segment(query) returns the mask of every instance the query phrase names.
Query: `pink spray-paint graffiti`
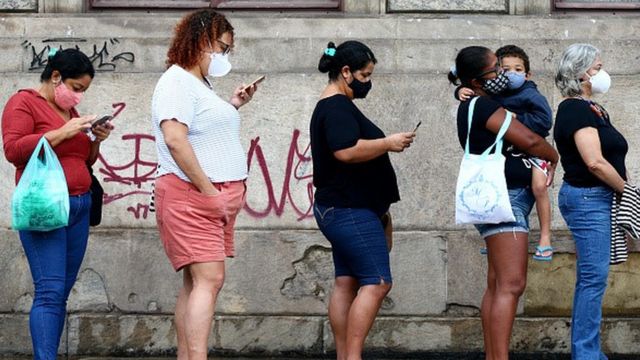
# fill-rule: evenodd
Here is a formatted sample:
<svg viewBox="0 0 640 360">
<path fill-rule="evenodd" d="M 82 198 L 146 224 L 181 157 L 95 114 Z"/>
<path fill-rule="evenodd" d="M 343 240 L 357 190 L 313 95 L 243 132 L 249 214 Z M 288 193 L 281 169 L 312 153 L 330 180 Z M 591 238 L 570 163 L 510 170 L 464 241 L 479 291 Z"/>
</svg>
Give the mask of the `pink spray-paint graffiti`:
<svg viewBox="0 0 640 360">
<path fill-rule="evenodd" d="M 306 173 L 306 168 L 311 162 L 311 156 L 308 155 L 310 148 L 310 144 L 308 144 L 301 153 L 298 143 L 300 135 L 300 130 L 294 129 L 286 161 L 284 178 L 282 186 L 279 201 L 275 196 L 273 183 L 271 177 L 268 166 L 261 147 L 259 143 L 261 137 L 256 137 L 251 143 L 248 153 L 248 162 L 249 170 L 251 170 L 251 164 L 254 156 L 261 172 L 267 189 L 267 207 L 261 210 L 254 210 L 248 202 L 245 205 L 244 210 L 250 215 L 257 218 L 263 218 L 267 216 L 272 212 L 279 217 L 284 213 L 285 206 L 288 201 L 298 217 L 298 221 L 313 217 L 312 211 L 313 207 L 313 194 L 312 173 Z M 302 184 L 306 189 L 308 204 L 305 204 L 306 208 L 299 206 L 292 195 L 291 190 L 291 181 L 292 175 L 295 180 L 307 182 Z"/>
<path fill-rule="evenodd" d="M 98 171 L 104 175 L 102 180 L 105 182 L 117 182 L 125 185 L 134 186 L 139 190 L 128 191 L 124 193 L 109 194 L 105 192 L 103 196 L 103 203 L 106 205 L 114 201 L 136 194 L 151 195 L 150 191 L 140 190 L 143 183 L 153 180 L 153 173 L 154 175 L 158 163 L 151 161 L 145 161 L 140 159 L 141 140 L 148 140 L 155 141 L 154 136 L 143 134 L 125 134 L 120 139 L 124 141 L 134 140 L 134 159 L 129 163 L 119 166 L 112 165 L 106 160 L 102 154 L 99 154 L 98 161 L 103 165 Z M 146 219 L 149 209 L 149 204 L 137 203 L 135 207 L 130 206 L 126 209 L 134 214 L 135 219 L 139 219 L 141 216 Z M 112 116 L 115 118 L 127 107 L 123 101 L 112 105 L 115 110 Z M 123 176 L 122 174 L 133 167 L 133 176 Z M 146 167 L 147 171 L 140 171 Z"/>
<path fill-rule="evenodd" d="M 258 164 L 257 169 L 260 173 L 266 189 L 267 203 L 266 208 L 258 210 L 254 208 L 247 202 L 244 209 L 249 215 L 255 218 L 264 218 L 270 215 L 282 216 L 285 211 L 286 204 L 289 203 L 299 221 L 312 217 L 313 195 L 312 174 L 307 172 L 307 168 L 311 163 L 311 158 L 309 154 L 310 145 L 306 145 L 302 151 L 299 145 L 300 137 L 300 130 L 294 129 L 286 160 L 284 177 L 279 199 L 276 199 L 275 192 L 270 170 L 260 143 L 260 137 L 251 140 L 247 158 L 250 177 L 260 176 L 251 172 L 251 166 L 254 161 Z M 134 195 L 147 195 L 150 201 L 151 192 L 143 189 L 143 185 L 154 180 L 157 165 L 155 161 L 141 159 L 141 150 L 145 141 L 155 141 L 154 136 L 147 134 L 127 134 L 122 136 L 121 140 L 133 143 L 133 160 L 121 165 L 115 165 L 111 163 L 101 154 L 98 158 L 100 164 L 99 173 L 103 175 L 103 182 L 115 182 L 132 190 L 109 194 L 105 193 L 104 200 L 105 205 L 118 201 L 122 201 Z M 147 219 L 149 211 L 149 202 L 144 203 L 138 202 L 126 208 L 137 219 Z M 304 204 L 300 206 L 293 195 L 291 184 L 294 180 L 302 183 L 305 189 Z M 119 108 L 116 114 L 123 109 Z"/>
<path fill-rule="evenodd" d="M 142 140 L 156 141 L 152 135 L 144 134 L 126 134 L 120 138 L 124 141 L 134 140 L 134 157 L 132 161 L 123 165 L 112 165 L 106 160 L 102 154 L 97 158 L 103 166 L 98 171 L 104 175 L 103 182 L 115 182 L 132 187 L 135 189 L 124 193 L 104 194 L 104 203 L 105 205 L 132 195 L 150 195 L 151 191 L 141 190 L 143 184 L 154 180 L 156 170 L 158 162 L 142 160 L 140 157 Z M 149 209 L 149 204 L 138 203 L 134 206 L 129 206 L 126 210 L 133 213 L 134 217 L 138 220 L 141 216 L 145 219 L 147 218 Z M 125 171 L 133 170 L 133 174 L 128 176 L 122 175 Z"/>
</svg>

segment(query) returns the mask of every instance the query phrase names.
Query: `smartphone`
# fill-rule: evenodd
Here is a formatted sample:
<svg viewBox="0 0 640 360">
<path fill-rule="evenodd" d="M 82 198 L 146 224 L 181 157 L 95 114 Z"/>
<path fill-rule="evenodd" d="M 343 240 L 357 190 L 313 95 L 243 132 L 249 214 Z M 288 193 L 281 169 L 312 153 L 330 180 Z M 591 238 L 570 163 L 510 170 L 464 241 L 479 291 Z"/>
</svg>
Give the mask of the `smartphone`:
<svg viewBox="0 0 640 360">
<path fill-rule="evenodd" d="M 109 121 L 113 119 L 113 116 L 111 115 L 105 115 L 97 117 L 91 122 L 92 129 L 93 128 L 104 124 L 108 121 Z"/>
<path fill-rule="evenodd" d="M 420 120 L 415 127 L 413 131 L 415 133 L 420 126 L 422 122 Z"/>
<path fill-rule="evenodd" d="M 266 76 L 264 75 L 262 75 L 251 83 L 243 88 L 242 91 L 246 91 L 249 88 L 254 85 L 256 85 L 260 83 L 265 80 Z"/>
</svg>

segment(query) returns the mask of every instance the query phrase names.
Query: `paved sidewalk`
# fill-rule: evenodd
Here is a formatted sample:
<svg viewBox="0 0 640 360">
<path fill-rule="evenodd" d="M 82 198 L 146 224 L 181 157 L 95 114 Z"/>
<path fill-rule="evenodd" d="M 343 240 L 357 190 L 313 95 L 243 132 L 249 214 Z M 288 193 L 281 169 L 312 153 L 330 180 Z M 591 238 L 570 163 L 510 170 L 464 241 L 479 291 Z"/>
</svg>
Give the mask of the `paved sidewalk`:
<svg viewBox="0 0 640 360">
<path fill-rule="evenodd" d="M 484 356 L 480 354 L 440 354 L 408 355 L 404 356 L 399 354 L 394 357 L 381 357 L 373 355 L 367 356 L 363 356 L 363 360 L 395 360 L 399 359 L 406 360 L 484 360 Z M 324 357 L 285 358 L 279 357 L 209 357 L 209 360 L 272 360 L 276 359 L 281 360 L 306 360 L 335 359 L 335 357 L 326 356 Z M 71 357 L 67 358 L 58 356 L 58 360 L 131 360 L 135 359 L 148 360 L 172 360 L 176 357 L 79 357 Z M 531 355 L 515 354 L 510 357 L 511 360 L 570 360 L 569 354 L 539 354 Z M 0 360 L 26 360 L 32 358 L 26 357 L 4 357 L 0 356 Z M 611 356 L 608 360 L 625 360 L 638 359 L 638 357 L 619 357 Z"/>
<path fill-rule="evenodd" d="M 484 360 L 483 354 L 438 354 L 410 355 L 404 356 L 399 354 L 394 357 L 363 356 L 363 360 L 395 360 L 399 359 L 406 360 Z M 510 360 L 570 360 L 570 354 L 539 354 L 511 354 Z M 209 357 L 209 360 L 306 360 L 335 359 L 327 355 L 326 357 L 314 357 L 294 358 L 288 357 L 284 358 L 280 357 Z M 72 357 L 68 358 L 64 357 L 58 357 L 58 360 L 131 360 L 135 359 L 148 360 L 172 360 L 176 358 L 172 357 Z M 639 355 L 609 355 L 609 360 L 635 360 L 640 359 Z M 0 356 L 0 360 L 23 360 L 32 359 L 29 357 L 7 357 Z"/>
</svg>

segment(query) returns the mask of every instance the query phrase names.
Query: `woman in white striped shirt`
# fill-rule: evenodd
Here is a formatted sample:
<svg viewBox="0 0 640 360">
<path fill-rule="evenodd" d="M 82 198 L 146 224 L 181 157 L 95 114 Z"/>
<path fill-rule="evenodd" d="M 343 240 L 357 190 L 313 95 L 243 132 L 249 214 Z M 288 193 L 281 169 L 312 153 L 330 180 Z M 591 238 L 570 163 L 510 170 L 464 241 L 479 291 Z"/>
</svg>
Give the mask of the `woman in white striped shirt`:
<svg viewBox="0 0 640 360">
<path fill-rule="evenodd" d="M 208 8 L 187 15 L 177 24 L 167 60 L 168 69 L 160 78 L 154 91 L 152 103 L 152 120 L 155 132 L 158 155 L 158 175 L 155 186 L 156 219 L 164 249 L 175 271 L 183 270 L 183 285 L 178 297 L 175 313 L 179 359 L 206 359 L 208 336 L 211 328 L 217 295 L 223 285 L 225 273 L 225 258 L 234 256 L 233 230 L 236 216 L 244 204 L 246 191 L 247 164 L 246 155 L 240 140 L 240 118 L 237 109 L 248 102 L 256 89 L 255 85 L 247 88 L 238 86 L 228 101 L 217 96 L 207 76 L 219 77 L 227 74 L 231 68 L 227 55 L 233 47 L 233 28 L 224 16 Z"/>
</svg>

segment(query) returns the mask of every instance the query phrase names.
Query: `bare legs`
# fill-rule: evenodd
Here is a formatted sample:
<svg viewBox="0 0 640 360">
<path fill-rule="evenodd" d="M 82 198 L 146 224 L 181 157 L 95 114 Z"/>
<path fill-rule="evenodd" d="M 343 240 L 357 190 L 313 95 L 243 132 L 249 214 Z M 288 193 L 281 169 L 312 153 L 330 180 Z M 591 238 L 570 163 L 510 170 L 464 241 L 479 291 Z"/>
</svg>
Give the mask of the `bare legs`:
<svg viewBox="0 0 640 360">
<path fill-rule="evenodd" d="M 174 320 L 176 328 L 177 338 L 177 344 L 178 348 L 177 355 L 178 360 L 185 360 L 189 359 L 187 348 L 187 341 L 185 331 L 185 320 L 188 298 L 193 286 L 191 275 L 188 267 L 183 269 L 183 286 L 180 290 L 175 309 L 175 318 Z"/>
<path fill-rule="evenodd" d="M 336 278 L 333 292 L 331 296 L 329 308 L 329 317 L 336 344 L 337 360 L 360 360 L 365 340 L 379 310 L 383 300 L 391 288 L 391 284 L 385 283 L 374 285 L 366 285 L 359 287 L 357 279 L 347 276 L 340 276 Z"/>
<path fill-rule="evenodd" d="M 518 301 L 524 291 L 526 283 L 528 234 L 516 232 L 514 233 L 500 233 L 486 238 L 488 252 L 487 252 L 489 264 L 486 290 L 482 301 L 481 312 L 486 356 L 486 360 L 508 360 L 509 344 Z"/>
<path fill-rule="evenodd" d="M 536 210 L 538 215 L 540 226 L 540 233 L 539 246 L 543 248 L 551 245 L 551 207 L 548 193 L 548 189 L 546 185 L 547 177 L 543 172 L 535 168 L 532 171 L 532 190 L 535 198 Z M 552 250 L 546 250 L 541 252 L 537 252 L 537 255 L 542 256 L 547 256 L 553 254 Z"/>
<path fill-rule="evenodd" d="M 223 285 L 225 273 L 224 262 L 193 263 L 183 269 L 183 286 L 180 291 L 176 305 L 175 317 L 178 345 L 178 360 L 207 360 L 208 340 L 211 329 L 217 296 Z"/>
</svg>

